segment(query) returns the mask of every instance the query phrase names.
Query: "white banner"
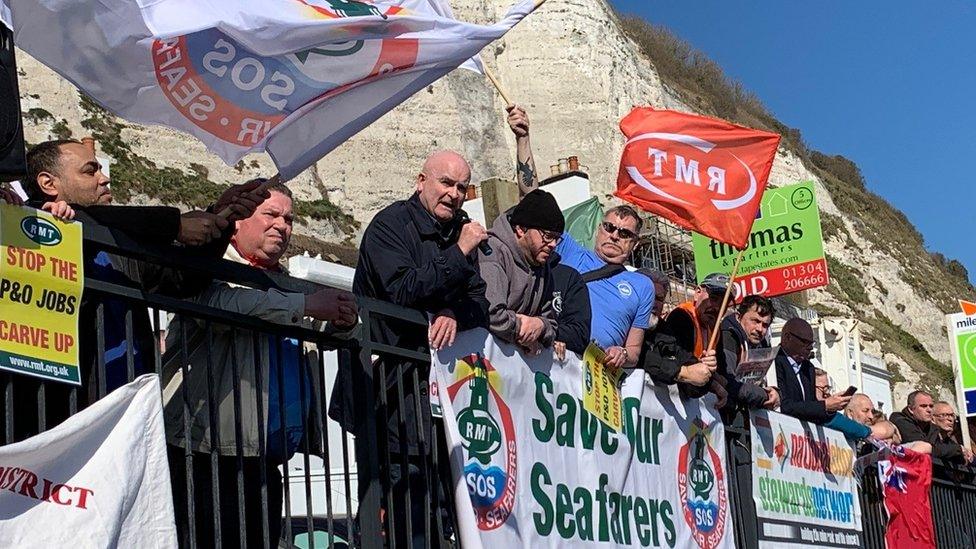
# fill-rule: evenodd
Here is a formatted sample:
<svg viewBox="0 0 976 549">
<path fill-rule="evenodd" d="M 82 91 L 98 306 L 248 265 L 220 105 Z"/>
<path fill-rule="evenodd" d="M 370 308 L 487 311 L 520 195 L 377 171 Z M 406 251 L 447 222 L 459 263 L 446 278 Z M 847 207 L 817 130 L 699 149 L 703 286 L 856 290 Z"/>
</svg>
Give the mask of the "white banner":
<svg viewBox="0 0 976 549">
<path fill-rule="evenodd" d="M 58 547 L 101 548 L 114 547 L 165 548 L 177 546 L 158 377 L 153 374 L 139 377 L 50 430 L 22 442 L 0 447 L 0 547 Z"/>
<path fill-rule="evenodd" d="M 655 387 L 641 370 L 631 372 L 622 382 L 623 433 L 614 432 L 582 407 L 584 379 L 580 358 L 569 352 L 565 364 L 554 360 L 551 351 L 529 358 L 479 329 L 460 334 L 452 347 L 433 354 L 432 380 L 443 409 L 455 474 L 461 538 L 463 547 L 585 547 L 589 546 L 713 548 L 734 547 L 725 464 L 724 429 L 711 399 L 681 401 L 675 388 Z"/>
<path fill-rule="evenodd" d="M 853 472 L 855 452 L 841 432 L 774 412 L 755 412 L 750 413 L 753 460 L 753 492 L 758 520 L 760 547 L 778 548 L 818 546 L 844 548 L 861 546 L 862 538 L 861 512 Z"/>
<path fill-rule="evenodd" d="M 293 177 L 397 105 L 479 53 L 482 48 L 502 36 L 536 7 L 533 0 L 518 0 L 502 20 L 493 25 L 475 25 L 454 20 L 446 0 L 213 0 L 2 0 L 12 8 L 16 42 L 19 47 L 72 82 L 103 107 L 133 122 L 164 125 L 193 134 L 231 166 L 249 152 L 267 151 L 273 159 L 284 182 Z"/>
</svg>

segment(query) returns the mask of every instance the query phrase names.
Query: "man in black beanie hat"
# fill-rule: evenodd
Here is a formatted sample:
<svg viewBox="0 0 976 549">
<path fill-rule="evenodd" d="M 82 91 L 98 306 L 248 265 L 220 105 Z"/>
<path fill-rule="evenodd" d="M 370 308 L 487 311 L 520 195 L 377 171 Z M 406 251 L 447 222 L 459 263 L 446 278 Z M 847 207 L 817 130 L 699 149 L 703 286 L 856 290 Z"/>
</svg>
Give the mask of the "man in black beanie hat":
<svg viewBox="0 0 976 549">
<path fill-rule="evenodd" d="M 489 233 L 488 242 L 494 252 L 490 255 L 479 254 L 479 266 L 481 275 L 487 285 L 486 296 L 489 303 L 490 332 L 504 341 L 518 345 L 532 354 L 537 354 L 544 347 L 551 346 L 556 335 L 556 314 L 552 305 L 553 280 L 548 260 L 561 238 L 566 223 L 554 197 L 543 190 L 535 190 L 525 195 L 516 206 L 500 215 L 494 222 Z"/>
</svg>

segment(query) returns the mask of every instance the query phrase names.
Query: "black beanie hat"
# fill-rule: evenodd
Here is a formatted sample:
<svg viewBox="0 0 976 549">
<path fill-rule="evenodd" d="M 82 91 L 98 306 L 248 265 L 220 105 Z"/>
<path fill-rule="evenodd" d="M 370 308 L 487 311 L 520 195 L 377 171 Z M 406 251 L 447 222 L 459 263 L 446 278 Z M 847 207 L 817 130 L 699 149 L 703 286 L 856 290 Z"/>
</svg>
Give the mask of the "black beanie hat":
<svg viewBox="0 0 976 549">
<path fill-rule="evenodd" d="M 554 197 L 549 193 L 540 189 L 536 189 L 526 195 L 513 209 L 509 219 L 513 227 L 517 225 L 526 228 L 532 228 L 561 233 L 565 230 L 565 220 Z"/>
</svg>

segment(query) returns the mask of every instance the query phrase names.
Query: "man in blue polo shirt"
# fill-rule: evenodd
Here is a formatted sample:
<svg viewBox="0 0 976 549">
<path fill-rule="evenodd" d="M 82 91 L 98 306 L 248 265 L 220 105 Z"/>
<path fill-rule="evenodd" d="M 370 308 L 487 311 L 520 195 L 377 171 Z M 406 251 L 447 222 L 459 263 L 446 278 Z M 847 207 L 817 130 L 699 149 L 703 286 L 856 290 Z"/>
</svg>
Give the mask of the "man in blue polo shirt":
<svg viewBox="0 0 976 549">
<path fill-rule="evenodd" d="M 643 221 L 633 207 L 622 205 L 608 210 L 597 230 L 594 250 L 585 249 L 566 232 L 557 250 L 562 263 L 576 269 L 587 281 L 592 311 L 591 336 L 607 353 L 606 364 L 615 368 L 635 366 L 640 354 L 645 330 L 649 328 L 655 293 L 654 286 L 648 277 L 636 272 L 627 271 L 623 266 L 636 244 Z"/>
</svg>

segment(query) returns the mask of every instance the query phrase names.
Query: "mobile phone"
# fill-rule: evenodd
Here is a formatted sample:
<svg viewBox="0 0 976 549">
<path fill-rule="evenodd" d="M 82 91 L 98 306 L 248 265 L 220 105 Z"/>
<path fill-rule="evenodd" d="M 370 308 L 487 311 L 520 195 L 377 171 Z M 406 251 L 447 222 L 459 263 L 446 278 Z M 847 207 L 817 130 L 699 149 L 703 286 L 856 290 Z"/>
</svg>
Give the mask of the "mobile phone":
<svg viewBox="0 0 976 549">
<path fill-rule="evenodd" d="M 857 392 L 857 388 L 854 386 L 849 386 L 847 389 L 842 395 L 848 397 L 852 396 Z"/>
</svg>

